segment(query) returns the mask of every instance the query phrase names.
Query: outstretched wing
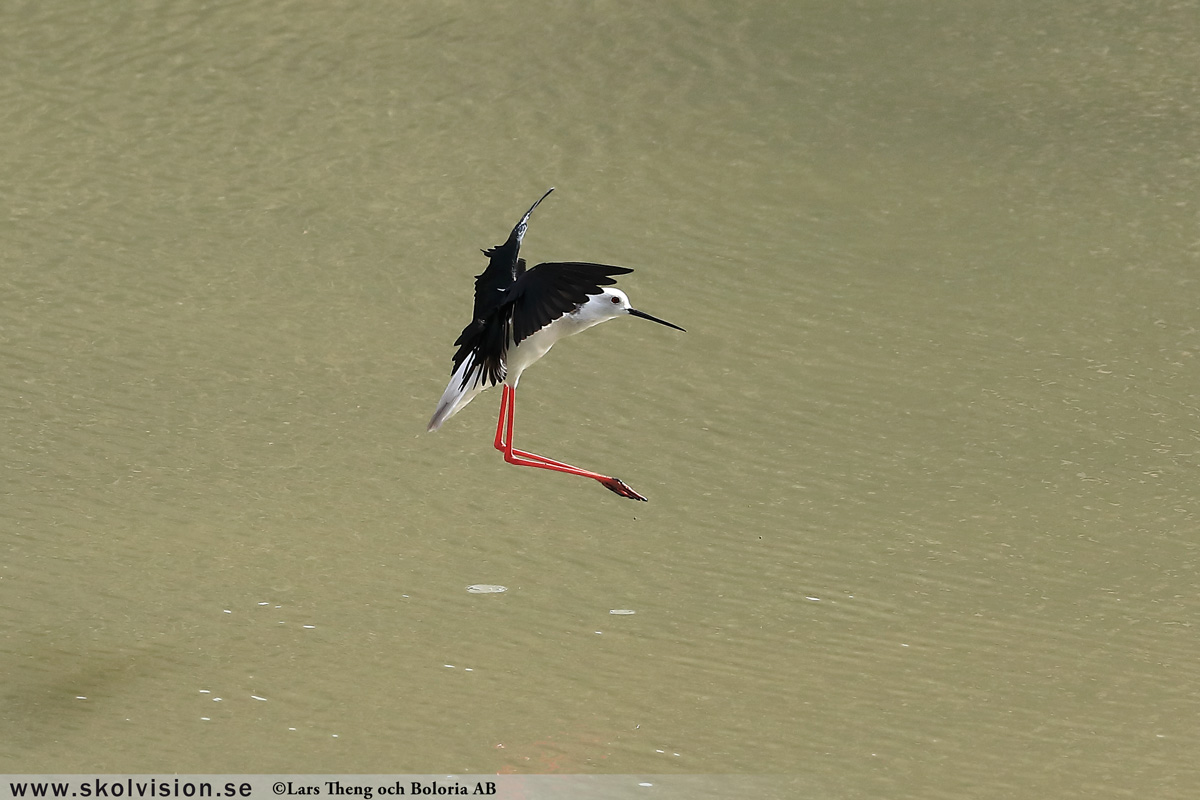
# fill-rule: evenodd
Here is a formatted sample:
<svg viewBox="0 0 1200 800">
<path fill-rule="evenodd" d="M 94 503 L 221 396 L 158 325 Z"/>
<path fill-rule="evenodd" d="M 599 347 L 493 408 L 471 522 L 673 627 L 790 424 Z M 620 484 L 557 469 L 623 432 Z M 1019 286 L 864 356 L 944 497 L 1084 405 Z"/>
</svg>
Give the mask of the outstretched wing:
<svg viewBox="0 0 1200 800">
<path fill-rule="evenodd" d="M 489 259 L 489 264 L 476 278 L 473 320 L 480 321 L 505 302 L 506 298 L 505 293 L 525 271 L 525 261 L 519 257 L 520 246 L 527 229 L 529 219 L 533 211 L 554 189 L 551 188 L 531 206 L 512 230 L 505 243 L 482 251 Z"/>
<path fill-rule="evenodd" d="M 459 348 L 454 355 L 452 375 L 456 373 L 471 352 L 477 353 L 472 368 L 463 373 L 463 387 L 482 374 L 487 386 L 502 382 L 505 376 L 504 349 L 509 334 L 505 306 L 511 305 L 511 289 L 525 270 L 525 261 L 519 257 L 520 246 L 533 210 L 553 191 L 553 186 L 530 207 L 513 229 L 505 243 L 482 251 L 489 259 L 488 265 L 476 278 L 472 320 L 463 330 L 454 344 Z"/>
<path fill-rule="evenodd" d="M 563 315 L 575 310 L 592 296 L 600 293 L 603 287 L 617 282 L 610 276 L 631 273 L 631 268 L 586 262 L 545 262 L 537 265 L 521 275 L 508 293 L 513 297 L 509 323 L 514 346 Z"/>
</svg>

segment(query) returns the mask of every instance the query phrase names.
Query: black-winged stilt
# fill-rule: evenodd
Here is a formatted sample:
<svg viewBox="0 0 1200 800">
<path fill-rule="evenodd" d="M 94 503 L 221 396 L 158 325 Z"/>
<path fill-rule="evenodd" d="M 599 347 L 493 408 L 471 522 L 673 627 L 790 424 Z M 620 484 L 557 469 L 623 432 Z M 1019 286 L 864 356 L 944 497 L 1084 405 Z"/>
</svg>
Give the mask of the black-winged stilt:
<svg viewBox="0 0 1200 800">
<path fill-rule="evenodd" d="M 684 331 L 678 326 L 632 308 L 624 291 L 605 287 L 616 282 L 611 276 L 631 273 L 629 268 L 584 262 L 545 262 L 528 269 L 519 251 L 532 211 L 554 190 L 550 188 L 521 218 L 504 244 L 483 251 L 490 263 L 476 279 L 473 317 L 456 341 L 452 377 L 427 428 L 433 432 L 487 387 L 504 383 L 494 444 L 508 463 L 557 471 L 592 478 L 620 496 L 641 501 L 647 500 L 621 480 L 513 448 L 515 389 L 524 370 L 547 353 L 557 340 L 619 316 L 632 315 Z"/>
</svg>

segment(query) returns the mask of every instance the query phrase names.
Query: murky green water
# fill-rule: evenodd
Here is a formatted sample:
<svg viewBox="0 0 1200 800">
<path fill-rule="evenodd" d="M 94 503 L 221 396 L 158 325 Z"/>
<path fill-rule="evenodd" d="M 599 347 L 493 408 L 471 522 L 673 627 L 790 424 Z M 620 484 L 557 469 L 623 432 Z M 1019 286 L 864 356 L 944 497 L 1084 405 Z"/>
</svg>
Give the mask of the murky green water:
<svg viewBox="0 0 1200 800">
<path fill-rule="evenodd" d="M 2 21 L 0 268 L 0 772 L 789 772 L 822 797 L 1193 797 L 1200 786 L 1200 582 L 1197 578 L 1200 120 L 1200 24 L 1186 7 L 1139 3 L 594 3 L 179 3 L 10 5 Z M 637 306 L 689 330 L 618 321 L 562 344 L 521 381 L 520 446 L 622 477 L 651 501 L 625 502 L 587 480 L 506 466 L 490 445 L 499 395 L 487 393 L 434 436 L 422 431 L 448 376 L 451 344 L 469 314 L 472 277 L 529 203 L 553 184 L 524 242 L 530 260 L 600 260 L 637 269 L 621 282 Z"/>
</svg>

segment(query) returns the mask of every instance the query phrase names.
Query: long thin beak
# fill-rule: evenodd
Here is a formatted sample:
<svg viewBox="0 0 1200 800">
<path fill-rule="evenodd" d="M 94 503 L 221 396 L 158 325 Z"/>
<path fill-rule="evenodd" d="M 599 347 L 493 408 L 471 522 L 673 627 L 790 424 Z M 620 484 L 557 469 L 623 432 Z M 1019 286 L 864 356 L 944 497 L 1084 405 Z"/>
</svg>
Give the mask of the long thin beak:
<svg viewBox="0 0 1200 800">
<path fill-rule="evenodd" d="M 627 312 L 631 315 L 658 323 L 680 331 L 686 332 L 685 329 L 664 320 L 643 312 L 630 308 Z"/>
</svg>

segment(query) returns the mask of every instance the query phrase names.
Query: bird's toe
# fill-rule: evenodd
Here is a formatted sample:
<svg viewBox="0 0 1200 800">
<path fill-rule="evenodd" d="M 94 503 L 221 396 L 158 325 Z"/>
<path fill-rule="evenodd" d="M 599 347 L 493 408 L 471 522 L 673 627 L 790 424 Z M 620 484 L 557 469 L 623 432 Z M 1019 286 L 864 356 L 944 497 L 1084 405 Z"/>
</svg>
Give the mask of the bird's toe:
<svg viewBox="0 0 1200 800">
<path fill-rule="evenodd" d="M 638 493 L 615 476 L 598 481 L 611 491 L 625 498 L 646 502 L 647 498 Z"/>
</svg>

